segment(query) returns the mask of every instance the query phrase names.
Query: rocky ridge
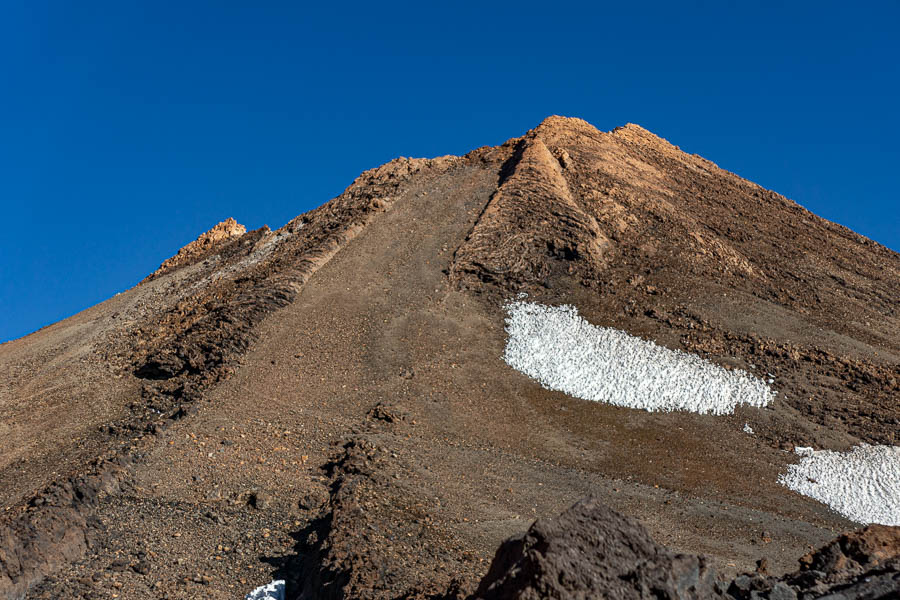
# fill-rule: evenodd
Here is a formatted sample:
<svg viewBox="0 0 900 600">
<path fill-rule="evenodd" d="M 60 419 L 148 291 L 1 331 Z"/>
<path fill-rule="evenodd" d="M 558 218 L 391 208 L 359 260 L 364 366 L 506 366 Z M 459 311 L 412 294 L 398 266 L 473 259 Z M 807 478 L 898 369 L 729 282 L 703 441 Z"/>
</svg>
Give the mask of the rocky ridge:
<svg viewBox="0 0 900 600">
<path fill-rule="evenodd" d="M 227 242 L 240 237 L 246 233 L 246 228 L 231 218 L 224 220 L 179 250 L 175 255 L 163 262 L 158 269 L 148 276 L 148 280 L 162 275 L 175 269 L 200 261 L 218 251 Z"/>
</svg>

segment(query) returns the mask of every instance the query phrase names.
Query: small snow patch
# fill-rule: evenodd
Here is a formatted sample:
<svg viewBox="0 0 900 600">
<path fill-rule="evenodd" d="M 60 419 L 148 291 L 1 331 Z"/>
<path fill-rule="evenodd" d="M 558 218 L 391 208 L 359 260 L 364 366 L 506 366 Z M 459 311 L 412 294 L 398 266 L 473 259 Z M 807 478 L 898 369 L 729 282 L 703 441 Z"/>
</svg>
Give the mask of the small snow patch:
<svg viewBox="0 0 900 600">
<path fill-rule="evenodd" d="M 507 305 L 506 329 L 508 338 L 503 358 L 510 366 L 539 381 L 545 388 L 564 392 L 578 398 L 651 411 L 687 411 L 705 414 L 730 414 L 739 403 L 762 407 L 771 402 L 774 392 L 761 380 L 743 371 L 725 369 L 695 355 L 668 349 L 616 329 L 594 326 L 579 316 L 576 308 L 567 305 L 552 307 L 531 302 L 515 301 Z"/>
<path fill-rule="evenodd" d="M 747 423 L 746 422 L 743 428 L 743 432 L 744 432 L 750 435 L 754 435 L 754 431 L 751 426 Z"/>
<path fill-rule="evenodd" d="M 788 472 L 779 477 L 779 482 L 791 489 L 825 504 L 848 519 L 864 524 L 877 524 L 900 527 L 900 447 L 862 444 L 845 453 L 824 450 L 815 452 L 812 448 L 798 447 L 794 450 L 801 458 L 799 463 L 788 466 Z"/>
<path fill-rule="evenodd" d="M 275 580 L 268 584 L 257 588 L 253 591 L 246 595 L 245 600 L 285 600 L 285 584 L 284 580 Z"/>
</svg>

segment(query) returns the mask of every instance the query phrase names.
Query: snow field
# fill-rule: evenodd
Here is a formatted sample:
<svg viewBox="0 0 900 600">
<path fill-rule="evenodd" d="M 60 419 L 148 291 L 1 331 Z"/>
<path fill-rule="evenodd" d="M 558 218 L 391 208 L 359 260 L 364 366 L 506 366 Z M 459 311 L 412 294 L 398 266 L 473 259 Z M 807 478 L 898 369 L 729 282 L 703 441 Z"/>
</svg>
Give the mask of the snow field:
<svg viewBox="0 0 900 600">
<path fill-rule="evenodd" d="M 799 463 L 788 466 L 788 471 L 779 477 L 779 482 L 795 491 L 825 504 L 848 519 L 864 524 L 874 523 L 883 525 L 900 526 L 900 447 L 862 444 L 845 453 L 824 450 L 820 451 L 799 447 L 794 450 L 801 457 Z"/>
<path fill-rule="evenodd" d="M 695 355 L 668 349 L 616 329 L 594 326 L 578 315 L 576 307 L 566 305 L 553 307 L 532 302 L 516 301 L 507 304 L 506 330 L 508 337 L 503 359 L 513 368 L 537 380 L 545 388 L 564 392 L 574 397 L 653 412 L 682 411 L 719 415 L 732 413 L 739 403 L 763 408 L 773 400 L 774 393 L 763 381 L 743 371 L 725 369 Z"/>
<path fill-rule="evenodd" d="M 245 600 L 285 600 L 285 580 L 275 580 L 266 585 L 257 588 L 245 596 Z"/>
</svg>

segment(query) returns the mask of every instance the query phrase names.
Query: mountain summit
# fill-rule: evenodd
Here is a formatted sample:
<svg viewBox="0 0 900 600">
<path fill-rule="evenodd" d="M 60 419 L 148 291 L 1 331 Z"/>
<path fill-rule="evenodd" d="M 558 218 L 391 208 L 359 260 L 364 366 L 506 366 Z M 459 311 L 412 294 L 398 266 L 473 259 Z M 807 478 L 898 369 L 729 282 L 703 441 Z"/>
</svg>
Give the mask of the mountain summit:
<svg viewBox="0 0 900 600">
<path fill-rule="evenodd" d="M 203 259 L 221 249 L 224 243 L 234 238 L 242 236 L 246 231 L 246 227 L 237 223 L 233 218 L 229 218 L 219 223 L 208 231 L 202 234 L 194 241 L 181 248 L 176 255 L 167 260 L 152 274 L 148 278 L 156 277 L 174 269 Z"/>
<path fill-rule="evenodd" d="M 794 447 L 841 453 L 863 444 L 894 447 L 900 420 L 900 255 L 633 125 L 603 133 L 583 120 L 553 116 L 521 137 L 459 157 L 395 160 L 360 175 L 340 196 L 276 229 L 248 231 L 229 218 L 184 248 L 135 288 L 0 349 L 0 598 L 81 598 L 111 592 L 123 598 L 237 597 L 273 579 L 285 579 L 289 598 L 462 597 L 469 593 L 518 593 L 515 564 L 541 565 L 539 539 L 552 538 L 560 549 L 591 536 L 533 522 L 556 514 L 591 494 L 560 522 L 599 523 L 597 531 L 611 531 L 609 506 L 644 525 L 622 525 L 668 565 L 702 565 L 702 588 L 724 593 L 708 566 L 726 578 L 755 568 L 760 557 L 775 576 L 794 570 L 796 559 L 857 524 L 818 500 L 794 492 L 778 481 L 799 459 Z M 715 414 L 642 410 L 572 393 L 588 373 L 631 374 L 635 338 L 677 366 L 682 358 L 704 364 L 703 370 L 769 387 L 772 401 L 740 403 Z M 549 357 L 554 377 L 517 370 L 505 361 L 510 301 L 533 303 L 537 315 L 565 307 L 573 331 L 591 342 L 575 348 L 526 339 L 531 354 Z M 627 368 L 593 364 L 592 340 L 613 329 L 622 346 L 609 354 Z M 626 582 L 608 568 L 592 565 L 621 587 L 660 577 L 645 570 Z M 659 390 L 679 373 L 641 364 Z M 524 543 L 507 542 L 479 588 L 499 543 L 529 530 Z M 563 569 L 554 589 L 591 589 L 592 582 L 566 583 Z M 622 383 L 639 391 L 643 383 L 628 375 Z M 647 533 L 674 550 L 657 550 Z"/>
</svg>

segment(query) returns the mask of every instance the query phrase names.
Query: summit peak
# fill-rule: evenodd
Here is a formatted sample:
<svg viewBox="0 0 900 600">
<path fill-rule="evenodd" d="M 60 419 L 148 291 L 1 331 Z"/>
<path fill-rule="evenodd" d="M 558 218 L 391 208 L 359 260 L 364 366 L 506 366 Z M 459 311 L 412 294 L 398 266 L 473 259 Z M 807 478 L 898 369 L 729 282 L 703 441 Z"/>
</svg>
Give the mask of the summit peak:
<svg viewBox="0 0 900 600">
<path fill-rule="evenodd" d="M 229 217 L 201 235 L 195 240 L 184 246 L 173 256 L 165 261 L 161 265 L 148 279 L 154 278 L 174 269 L 197 261 L 217 250 L 226 242 L 232 239 L 243 236 L 246 232 L 246 227 L 237 222 L 234 218 Z"/>
</svg>

